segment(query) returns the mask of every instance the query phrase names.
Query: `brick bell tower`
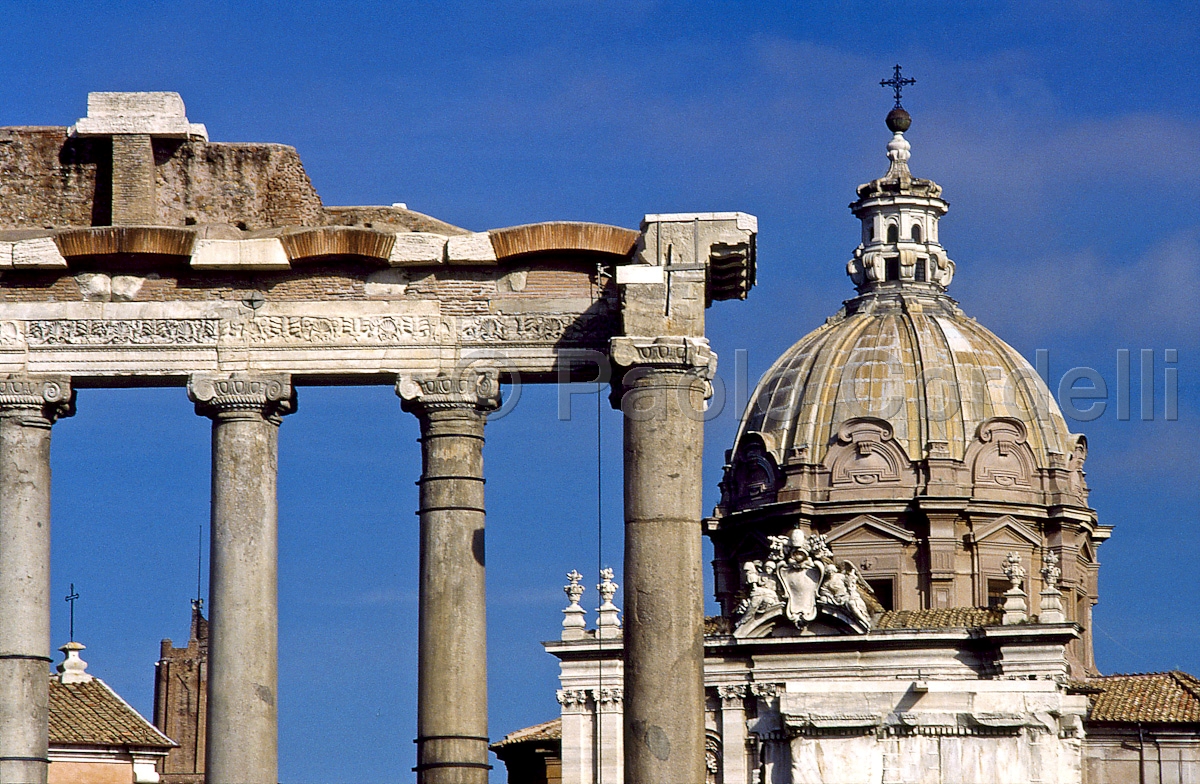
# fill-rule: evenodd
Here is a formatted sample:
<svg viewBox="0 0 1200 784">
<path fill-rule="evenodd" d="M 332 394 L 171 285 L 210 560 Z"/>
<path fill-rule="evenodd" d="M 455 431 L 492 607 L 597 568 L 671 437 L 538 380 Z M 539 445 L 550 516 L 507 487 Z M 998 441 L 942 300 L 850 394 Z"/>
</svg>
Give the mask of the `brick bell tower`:
<svg viewBox="0 0 1200 784">
<path fill-rule="evenodd" d="M 156 664 L 154 723 L 157 728 L 180 745 L 172 749 L 159 766 L 162 784 L 204 784 L 205 734 L 208 664 L 208 623 L 203 614 L 203 600 L 192 600 L 190 636 L 186 647 L 176 648 L 169 638 L 161 641 L 160 659 Z"/>
</svg>

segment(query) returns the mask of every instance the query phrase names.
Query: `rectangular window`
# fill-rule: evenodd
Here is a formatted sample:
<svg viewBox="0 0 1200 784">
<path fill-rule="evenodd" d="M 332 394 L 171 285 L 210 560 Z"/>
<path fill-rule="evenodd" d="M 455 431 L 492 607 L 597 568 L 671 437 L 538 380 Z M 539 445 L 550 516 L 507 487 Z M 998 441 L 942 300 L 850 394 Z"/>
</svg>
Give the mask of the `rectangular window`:
<svg viewBox="0 0 1200 784">
<path fill-rule="evenodd" d="M 1011 585 L 1011 582 L 1007 579 L 987 579 L 987 605 L 988 609 L 1002 609 L 1005 600 L 1004 595 Z"/>
<path fill-rule="evenodd" d="M 919 282 L 926 282 L 926 270 L 927 260 L 924 258 L 919 258 L 916 263 L 914 277 L 915 280 Z"/>
<path fill-rule="evenodd" d="M 866 581 L 871 590 L 885 611 L 889 611 L 894 609 L 894 581 L 891 579 L 871 579 Z"/>
<path fill-rule="evenodd" d="M 887 281 L 898 281 L 900 278 L 900 266 L 898 257 L 891 257 L 886 259 L 886 267 L 885 272 Z"/>
</svg>

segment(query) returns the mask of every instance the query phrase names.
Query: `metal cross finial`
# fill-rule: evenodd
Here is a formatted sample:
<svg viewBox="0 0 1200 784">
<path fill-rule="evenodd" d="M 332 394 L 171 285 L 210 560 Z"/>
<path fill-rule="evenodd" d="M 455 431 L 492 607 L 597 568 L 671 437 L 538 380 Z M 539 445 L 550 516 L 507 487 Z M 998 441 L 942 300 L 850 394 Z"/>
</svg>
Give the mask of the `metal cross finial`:
<svg viewBox="0 0 1200 784">
<path fill-rule="evenodd" d="M 79 594 L 75 591 L 73 582 L 70 585 L 70 592 L 65 598 L 70 607 L 69 619 L 69 635 L 70 641 L 74 642 L 74 602 L 80 598 Z"/>
<path fill-rule="evenodd" d="M 895 64 L 893 78 L 889 80 L 881 80 L 880 85 L 893 88 L 895 99 L 895 108 L 901 108 L 901 98 L 903 86 L 915 84 L 916 80 L 912 78 L 902 78 L 901 69 L 901 65 Z"/>
</svg>

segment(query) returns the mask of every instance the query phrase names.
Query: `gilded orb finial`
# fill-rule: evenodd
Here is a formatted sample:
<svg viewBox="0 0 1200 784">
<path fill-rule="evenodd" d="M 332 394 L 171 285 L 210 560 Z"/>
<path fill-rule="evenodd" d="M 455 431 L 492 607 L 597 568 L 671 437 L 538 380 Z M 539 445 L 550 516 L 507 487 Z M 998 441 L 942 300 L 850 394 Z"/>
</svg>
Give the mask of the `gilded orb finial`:
<svg viewBox="0 0 1200 784">
<path fill-rule="evenodd" d="M 901 101 L 903 86 L 915 84 L 915 78 L 902 78 L 902 67 L 896 63 L 892 79 L 881 80 L 880 85 L 886 87 L 891 87 L 894 93 L 895 103 L 893 108 L 886 117 L 887 127 L 894 133 L 902 133 L 908 130 L 912 121 L 911 115 L 902 107 Z"/>
</svg>

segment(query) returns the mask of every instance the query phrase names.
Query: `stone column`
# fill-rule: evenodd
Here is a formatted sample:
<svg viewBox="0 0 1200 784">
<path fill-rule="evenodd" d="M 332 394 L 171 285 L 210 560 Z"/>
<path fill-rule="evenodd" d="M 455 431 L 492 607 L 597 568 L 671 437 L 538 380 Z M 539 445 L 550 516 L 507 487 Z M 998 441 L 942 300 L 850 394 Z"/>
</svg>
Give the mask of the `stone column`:
<svg viewBox="0 0 1200 784">
<path fill-rule="evenodd" d="M 403 409 L 416 415 L 420 421 L 422 459 L 419 499 L 420 541 L 418 673 L 417 770 L 419 784 L 486 784 L 488 777 L 488 739 L 484 531 L 485 523 L 483 463 L 484 428 L 488 412 L 500 406 L 499 383 L 496 374 L 471 371 L 453 376 L 402 377 L 396 382 Z"/>
<path fill-rule="evenodd" d="M 51 426 L 56 419 L 74 413 L 74 398 L 68 377 L 7 376 L 0 379 L 0 782 L 7 784 L 46 784 L 48 772 L 48 688 L 50 653 L 50 519 L 51 480 L 50 463 Z"/>
<path fill-rule="evenodd" d="M 610 352 L 615 365 L 625 370 L 620 383 L 620 407 L 624 414 L 625 598 L 624 662 L 624 739 L 625 781 L 637 784 L 675 784 L 705 781 L 705 744 L 703 666 L 703 590 L 701 550 L 703 411 L 716 361 L 704 338 L 693 337 L 613 338 Z"/>
<path fill-rule="evenodd" d="M 295 399 L 288 375 L 194 375 L 189 379 L 188 392 L 199 414 L 212 418 L 212 494 L 210 575 L 209 665 L 205 763 L 207 784 L 274 784 L 278 783 L 277 674 L 278 622 L 277 589 L 277 459 L 278 429 L 282 416 L 294 410 Z"/>
</svg>

